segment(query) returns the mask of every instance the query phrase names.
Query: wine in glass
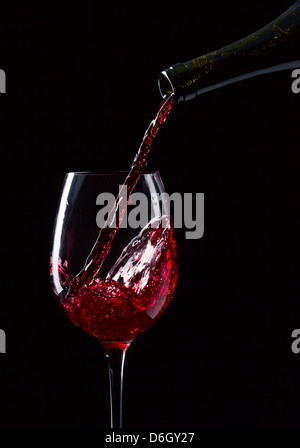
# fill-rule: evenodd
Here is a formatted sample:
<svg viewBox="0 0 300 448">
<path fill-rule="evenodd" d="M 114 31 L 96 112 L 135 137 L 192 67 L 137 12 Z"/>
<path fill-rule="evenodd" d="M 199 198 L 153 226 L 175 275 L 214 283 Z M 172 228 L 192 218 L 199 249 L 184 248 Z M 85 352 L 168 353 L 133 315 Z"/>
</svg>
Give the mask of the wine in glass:
<svg viewBox="0 0 300 448">
<path fill-rule="evenodd" d="M 130 213 L 134 213 L 134 204 L 127 203 L 114 208 L 114 220 L 109 212 L 105 226 L 99 230 L 96 219 L 99 208 L 96 199 L 102 193 L 120 198 L 120 186 L 125 185 L 124 181 L 126 173 L 122 172 L 105 174 L 89 172 L 73 172 L 67 174 L 63 186 L 54 229 L 51 258 L 51 281 L 54 292 L 64 312 L 72 322 L 99 340 L 106 354 L 109 370 L 111 413 L 111 428 L 122 428 L 122 400 L 123 368 L 126 351 L 135 337 L 148 328 L 162 315 L 173 297 L 178 277 L 178 259 L 176 242 L 168 205 L 163 199 L 164 187 L 159 172 L 145 172 L 139 175 L 132 192 L 142 194 L 148 205 L 148 219 L 130 225 Z"/>
</svg>

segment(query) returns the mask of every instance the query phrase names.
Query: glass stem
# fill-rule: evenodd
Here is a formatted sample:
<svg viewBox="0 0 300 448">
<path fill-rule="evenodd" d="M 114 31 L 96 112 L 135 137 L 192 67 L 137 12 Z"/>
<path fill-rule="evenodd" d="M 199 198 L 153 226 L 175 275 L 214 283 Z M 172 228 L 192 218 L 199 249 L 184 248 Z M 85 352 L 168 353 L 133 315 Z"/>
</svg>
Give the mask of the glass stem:
<svg viewBox="0 0 300 448">
<path fill-rule="evenodd" d="M 102 345 L 104 349 L 106 356 L 108 364 L 109 379 L 110 391 L 110 400 L 111 422 L 111 428 L 122 428 L 122 404 L 123 382 L 123 370 L 126 352 L 131 342 L 126 342 L 122 343 L 118 342 L 103 342 Z"/>
</svg>

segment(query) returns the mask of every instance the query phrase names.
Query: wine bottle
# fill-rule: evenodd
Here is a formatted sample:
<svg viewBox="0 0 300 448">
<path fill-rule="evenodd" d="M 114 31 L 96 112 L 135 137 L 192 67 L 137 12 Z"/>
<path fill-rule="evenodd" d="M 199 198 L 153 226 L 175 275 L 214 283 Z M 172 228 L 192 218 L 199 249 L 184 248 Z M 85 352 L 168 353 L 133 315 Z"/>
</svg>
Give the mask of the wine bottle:
<svg viewBox="0 0 300 448">
<path fill-rule="evenodd" d="M 277 18 L 259 30 L 246 37 L 227 46 L 184 63 L 178 63 L 164 70 L 160 73 L 158 82 L 160 91 L 163 97 L 174 93 L 178 102 L 190 100 L 203 93 L 239 81 L 256 76 L 286 69 L 300 68 L 300 0 L 298 0 L 294 5 Z"/>
</svg>

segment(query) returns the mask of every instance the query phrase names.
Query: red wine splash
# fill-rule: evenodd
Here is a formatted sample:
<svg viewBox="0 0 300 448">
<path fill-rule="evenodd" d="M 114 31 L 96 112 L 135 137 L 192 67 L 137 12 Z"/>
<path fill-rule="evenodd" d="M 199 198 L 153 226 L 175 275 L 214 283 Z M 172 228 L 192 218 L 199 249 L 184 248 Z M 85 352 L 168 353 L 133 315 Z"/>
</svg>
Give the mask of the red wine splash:
<svg viewBox="0 0 300 448">
<path fill-rule="evenodd" d="M 149 223 L 136 238 L 132 240 L 112 267 L 105 280 L 97 278 L 88 283 L 81 283 L 77 288 L 72 288 L 62 303 L 64 311 L 72 322 L 101 341 L 132 341 L 137 335 L 151 326 L 158 319 L 168 306 L 173 296 L 177 284 L 178 272 L 177 247 L 173 227 L 165 228 L 161 226 L 153 229 Z"/>
<path fill-rule="evenodd" d="M 89 255 L 86 260 L 84 268 L 77 276 L 77 281 L 87 283 L 91 282 L 95 277 L 99 271 L 109 251 L 116 232 L 121 224 L 128 202 L 120 209 L 117 217 L 117 211 L 124 202 L 122 200 L 127 189 L 127 197 L 129 198 L 142 172 L 145 168 L 151 145 L 160 127 L 165 121 L 174 103 L 174 96 L 172 93 L 168 98 L 164 99 L 155 117 L 151 122 L 145 133 L 137 153 L 134 159 L 129 173 L 121 189 L 114 205 L 107 219 L 107 225 L 99 231 L 99 235 Z M 114 227 L 109 227 L 109 223 L 113 222 L 114 218 L 116 223 Z"/>
</svg>

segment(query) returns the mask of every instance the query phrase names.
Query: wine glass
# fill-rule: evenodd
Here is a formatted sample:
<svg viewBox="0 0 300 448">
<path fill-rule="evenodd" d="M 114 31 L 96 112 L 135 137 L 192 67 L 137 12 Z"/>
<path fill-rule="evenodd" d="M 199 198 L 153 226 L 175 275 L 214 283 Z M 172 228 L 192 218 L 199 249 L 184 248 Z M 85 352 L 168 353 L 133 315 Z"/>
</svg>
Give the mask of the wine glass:
<svg viewBox="0 0 300 448">
<path fill-rule="evenodd" d="M 152 325 L 164 312 L 174 295 L 178 276 L 178 258 L 176 241 L 169 211 L 169 206 L 163 184 L 159 173 L 154 171 L 141 174 L 128 200 L 124 196 L 124 182 L 127 172 L 106 173 L 82 172 L 74 172 L 66 174 L 57 213 L 53 236 L 50 270 L 52 287 L 64 312 L 73 323 L 99 340 L 105 352 L 108 362 L 110 394 L 111 428 L 122 428 L 122 404 L 123 370 L 126 351 L 135 337 Z M 119 197 L 122 190 L 123 206 L 112 200 Z"/>
</svg>

